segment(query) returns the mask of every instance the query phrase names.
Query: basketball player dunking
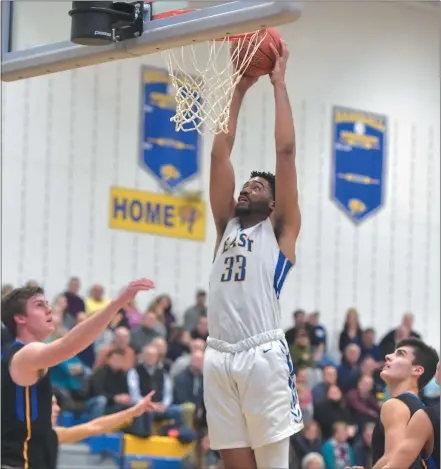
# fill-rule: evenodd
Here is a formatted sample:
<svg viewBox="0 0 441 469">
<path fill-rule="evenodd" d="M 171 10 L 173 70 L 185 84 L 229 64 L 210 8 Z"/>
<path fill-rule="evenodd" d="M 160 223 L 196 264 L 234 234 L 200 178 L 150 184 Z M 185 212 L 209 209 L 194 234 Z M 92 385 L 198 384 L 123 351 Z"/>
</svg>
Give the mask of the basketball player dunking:
<svg viewBox="0 0 441 469">
<path fill-rule="evenodd" d="M 440 403 L 418 410 L 412 417 L 406 429 L 405 437 L 400 444 L 397 450 L 384 469 L 408 468 L 420 455 L 428 461 L 431 457 L 435 468 L 440 469 Z M 436 374 L 436 383 L 440 386 L 440 364 L 438 363 Z M 431 467 L 428 462 L 427 467 Z"/>
<path fill-rule="evenodd" d="M 372 453 L 374 469 L 382 469 L 390 464 L 391 459 L 394 455 L 405 437 L 408 424 L 414 414 L 425 406 L 418 397 L 419 393 L 434 376 L 439 359 L 436 351 L 420 340 L 415 338 L 409 338 L 399 342 L 394 353 L 386 356 L 385 364 L 380 376 L 388 386 L 391 398 L 382 405 L 379 423 L 375 427 L 372 438 Z M 399 469 L 423 469 L 428 465 L 419 455 L 414 462 L 407 466 Z"/>
<path fill-rule="evenodd" d="M 272 47 L 277 60 L 270 77 L 274 89 L 275 115 L 276 176 L 262 172 L 254 172 L 242 188 L 237 203 L 234 198 L 235 178 L 230 156 L 234 142 L 239 112 L 245 93 L 255 82 L 255 78 L 243 77 L 235 89 L 230 109 L 229 133 L 215 136 L 212 151 L 210 185 L 210 199 L 217 232 L 214 260 L 210 277 L 208 312 L 209 334 L 204 364 L 204 395 L 211 449 L 220 451 L 225 469 L 287 469 L 289 461 L 289 437 L 302 429 L 303 423 L 295 386 L 295 376 L 284 334 L 280 327 L 281 314 L 279 304 L 279 296 L 287 275 L 295 261 L 295 246 L 301 222 L 298 200 L 297 179 L 295 163 L 295 141 L 293 119 L 284 77 L 289 53 L 283 42 L 280 54 Z"/>
<path fill-rule="evenodd" d="M 47 469 L 53 467 L 56 456 L 57 442 L 56 435 L 52 428 L 51 416 L 52 410 L 52 387 L 48 369 L 76 355 L 92 343 L 105 329 L 121 308 L 131 301 L 139 291 L 146 291 L 153 288 L 153 282 L 143 279 L 131 283 L 119 297 L 102 310 L 76 326 L 63 337 L 50 343 L 43 343 L 54 331 L 51 309 L 44 296 L 43 290 L 38 287 L 30 287 L 18 288 L 2 299 L 2 321 L 12 336 L 16 338 L 15 343 L 2 352 L 1 468 L 6 469 Z"/>
</svg>

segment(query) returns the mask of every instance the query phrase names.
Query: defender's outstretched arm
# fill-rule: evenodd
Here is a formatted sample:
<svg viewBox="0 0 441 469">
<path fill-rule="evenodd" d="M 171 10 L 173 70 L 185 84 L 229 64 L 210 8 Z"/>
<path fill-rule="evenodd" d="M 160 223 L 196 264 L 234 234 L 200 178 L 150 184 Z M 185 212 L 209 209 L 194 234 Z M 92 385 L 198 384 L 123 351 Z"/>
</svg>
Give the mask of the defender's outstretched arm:
<svg viewBox="0 0 441 469">
<path fill-rule="evenodd" d="M 228 130 L 227 134 L 222 133 L 215 136 L 211 154 L 210 187 L 210 201 L 217 232 L 216 250 L 224 232 L 226 225 L 234 215 L 235 205 L 234 193 L 235 189 L 235 177 L 233 167 L 230 158 L 236 135 L 238 116 L 246 92 L 258 79 L 250 77 L 243 77 L 234 90 L 231 104 Z"/>
<path fill-rule="evenodd" d="M 130 422 L 135 418 L 148 411 L 155 410 L 155 405 L 151 401 L 154 391 L 152 391 L 140 401 L 137 405 L 111 415 L 103 416 L 85 423 L 71 427 L 55 427 L 54 429 L 57 434 L 59 444 L 75 443 L 89 437 L 94 436 L 113 431 L 122 425 Z"/>
<path fill-rule="evenodd" d="M 274 88 L 275 108 L 275 133 L 276 155 L 276 200 L 273 221 L 280 248 L 283 253 L 291 262 L 295 263 L 295 244 L 301 227 L 301 217 L 298 202 L 297 174 L 295 163 L 296 150 L 294 124 L 291 107 L 285 81 L 286 66 L 289 54 L 286 44 L 282 39 L 280 52 L 271 44 L 272 49 L 276 57 L 276 65 L 270 76 Z"/>
<path fill-rule="evenodd" d="M 121 308 L 125 306 L 141 291 L 147 291 L 155 287 L 151 280 L 141 279 L 131 283 L 119 297 L 102 310 L 96 313 L 70 330 L 65 336 L 50 343 L 33 342 L 26 345 L 13 356 L 10 365 L 11 376 L 15 383 L 21 386 L 30 386 L 36 383 L 40 377 L 41 371 L 58 364 L 76 355 L 90 345 L 106 328 Z"/>
</svg>

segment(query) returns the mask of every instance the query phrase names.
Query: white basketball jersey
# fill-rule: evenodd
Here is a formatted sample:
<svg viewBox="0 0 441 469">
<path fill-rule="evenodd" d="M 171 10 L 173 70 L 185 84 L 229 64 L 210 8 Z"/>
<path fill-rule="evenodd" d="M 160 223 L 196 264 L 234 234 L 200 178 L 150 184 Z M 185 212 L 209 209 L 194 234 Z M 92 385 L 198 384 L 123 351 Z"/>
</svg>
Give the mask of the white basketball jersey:
<svg viewBox="0 0 441 469">
<path fill-rule="evenodd" d="M 280 251 L 270 218 L 250 228 L 242 229 L 238 219 L 234 218 L 228 224 L 214 259 L 209 284 L 208 309 L 208 327 L 210 337 L 230 343 L 235 343 L 264 332 L 280 329 L 281 313 L 279 303 L 279 295 L 292 264 Z"/>
</svg>

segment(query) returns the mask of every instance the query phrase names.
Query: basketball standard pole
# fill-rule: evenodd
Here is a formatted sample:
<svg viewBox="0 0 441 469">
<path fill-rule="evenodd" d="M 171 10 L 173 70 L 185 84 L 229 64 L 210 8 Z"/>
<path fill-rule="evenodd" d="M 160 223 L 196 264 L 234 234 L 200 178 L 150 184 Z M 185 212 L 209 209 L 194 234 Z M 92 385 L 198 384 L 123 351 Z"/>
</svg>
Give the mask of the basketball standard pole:
<svg viewBox="0 0 441 469">
<path fill-rule="evenodd" d="M 237 34 L 292 22 L 300 17 L 303 7 L 303 2 L 280 1 L 262 2 L 239 1 L 206 8 L 182 15 L 144 22 L 144 32 L 141 37 L 104 46 L 82 46 L 66 41 L 20 51 L 3 54 L 1 76 L 2 81 L 9 82 L 104 63 L 111 61 L 137 57 L 184 45 L 206 41 L 231 34 Z"/>
</svg>

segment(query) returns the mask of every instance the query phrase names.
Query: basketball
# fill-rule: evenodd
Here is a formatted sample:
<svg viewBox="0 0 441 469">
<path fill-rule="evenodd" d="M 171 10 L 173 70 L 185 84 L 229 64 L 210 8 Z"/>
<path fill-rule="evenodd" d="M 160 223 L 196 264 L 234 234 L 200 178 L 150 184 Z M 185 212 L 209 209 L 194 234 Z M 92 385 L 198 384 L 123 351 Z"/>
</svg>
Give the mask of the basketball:
<svg viewBox="0 0 441 469">
<path fill-rule="evenodd" d="M 246 38 L 234 41 L 232 45 L 232 51 L 236 47 L 240 47 L 238 58 L 239 63 L 245 59 L 250 50 L 265 36 L 265 37 L 257 50 L 251 59 L 251 61 L 243 75 L 259 77 L 270 73 L 274 67 L 276 58 L 270 47 L 270 43 L 274 45 L 279 52 L 281 48 L 281 37 L 278 31 L 273 28 L 268 28 L 259 32 L 259 34 L 253 38 L 254 44 L 250 43 L 250 39 Z"/>
</svg>

